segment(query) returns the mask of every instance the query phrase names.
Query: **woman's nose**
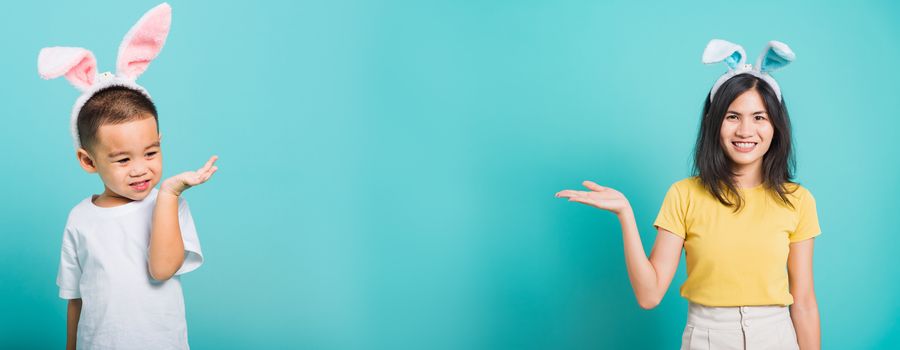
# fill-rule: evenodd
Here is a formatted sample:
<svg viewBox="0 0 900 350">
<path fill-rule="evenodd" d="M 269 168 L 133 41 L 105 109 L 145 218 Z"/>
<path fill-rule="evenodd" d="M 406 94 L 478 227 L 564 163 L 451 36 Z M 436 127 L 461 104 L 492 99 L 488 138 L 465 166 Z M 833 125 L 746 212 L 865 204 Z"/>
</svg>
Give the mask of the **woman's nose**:
<svg viewBox="0 0 900 350">
<path fill-rule="evenodd" d="M 746 121 L 742 121 L 739 125 L 736 131 L 738 137 L 752 137 L 754 133 L 755 127 L 752 122 Z"/>
</svg>

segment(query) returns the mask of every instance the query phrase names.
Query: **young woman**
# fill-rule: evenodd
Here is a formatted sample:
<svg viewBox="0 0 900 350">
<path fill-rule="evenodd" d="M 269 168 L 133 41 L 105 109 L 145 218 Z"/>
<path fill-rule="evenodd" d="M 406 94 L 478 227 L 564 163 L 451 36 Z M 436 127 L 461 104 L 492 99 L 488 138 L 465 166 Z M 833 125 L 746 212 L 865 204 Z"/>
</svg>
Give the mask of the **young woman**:
<svg viewBox="0 0 900 350">
<path fill-rule="evenodd" d="M 687 262 L 687 279 L 680 289 L 681 295 L 689 301 L 689 313 L 682 340 L 682 349 L 820 349 L 819 313 L 813 286 L 812 262 L 814 237 L 820 234 L 814 198 L 808 190 L 792 181 L 794 165 L 790 122 L 778 85 L 767 73 L 791 62 L 795 56 L 783 42 L 770 42 L 755 68 L 744 63 L 744 51 L 740 46 L 721 40 L 712 40 L 704 53 L 704 63 L 726 62 L 730 69 L 714 85 L 705 101 L 694 157 L 694 176 L 678 181 L 669 188 L 654 224 L 658 232 L 649 260 L 644 252 L 632 209 L 626 197 L 618 191 L 589 181 L 583 182 L 589 191 L 563 190 L 557 196 L 612 212 L 618 216 L 622 228 L 627 270 L 637 301 L 642 308 L 649 309 L 658 305 L 671 283 L 684 248 Z"/>
</svg>

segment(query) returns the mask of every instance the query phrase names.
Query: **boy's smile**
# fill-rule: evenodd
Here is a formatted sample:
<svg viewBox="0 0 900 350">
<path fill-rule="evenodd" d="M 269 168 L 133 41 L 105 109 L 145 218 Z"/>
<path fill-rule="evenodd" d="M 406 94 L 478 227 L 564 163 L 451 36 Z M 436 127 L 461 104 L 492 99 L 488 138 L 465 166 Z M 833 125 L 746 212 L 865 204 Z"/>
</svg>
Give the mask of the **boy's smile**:
<svg viewBox="0 0 900 350">
<path fill-rule="evenodd" d="M 105 186 L 104 193 L 94 199 L 97 206 L 115 206 L 145 198 L 160 180 L 162 169 L 162 158 L 160 146 L 160 139 L 155 118 L 149 116 L 144 118 L 119 124 L 104 124 L 97 129 L 97 139 L 90 152 L 80 149 L 78 154 L 82 167 L 89 172 L 98 172 Z"/>
</svg>

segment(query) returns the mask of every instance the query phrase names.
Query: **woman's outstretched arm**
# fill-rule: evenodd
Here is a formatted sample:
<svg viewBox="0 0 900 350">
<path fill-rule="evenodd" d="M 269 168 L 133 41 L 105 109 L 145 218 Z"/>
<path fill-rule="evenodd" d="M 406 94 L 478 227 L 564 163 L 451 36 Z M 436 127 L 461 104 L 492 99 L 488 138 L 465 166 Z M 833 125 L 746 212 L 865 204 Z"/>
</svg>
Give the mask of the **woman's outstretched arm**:
<svg viewBox="0 0 900 350">
<path fill-rule="evenodd" d="M 645 309 L 651 309 L 657 306 L 661 301 L 671 283 L 679 263 L 684 242 L 682 238 L 664 229 L 659 228 L 649 259 L 646 256 L 631 208 L 628 208 L 627 212 L 619 215 L 619 220 L 622 227 L 626 264 L 630 281 L 639 305 Z"/>
<path fill-rule="evenodd" d="M 645 309 L 650 309 L 655 307 L 660 303 L 670 284 L 679 263 L 684 242 L 682 238 L 661 228 L 658 229 L 657 236 L 649 260 L 644 250 L 631 206 L 623 194 L 611 188 L 600 186 L 590 181 L 586 181 L 582 184 L 591 191 L 584 191 L 564 190 L 555 195 L 561 198 L 567 198 L 571 201 L 589 205 L 612 212 L 617 215 L 622 229 L 623 241 L 626 265 L 630 281 L 637 300 L 640 306 Z"/>
</svg>

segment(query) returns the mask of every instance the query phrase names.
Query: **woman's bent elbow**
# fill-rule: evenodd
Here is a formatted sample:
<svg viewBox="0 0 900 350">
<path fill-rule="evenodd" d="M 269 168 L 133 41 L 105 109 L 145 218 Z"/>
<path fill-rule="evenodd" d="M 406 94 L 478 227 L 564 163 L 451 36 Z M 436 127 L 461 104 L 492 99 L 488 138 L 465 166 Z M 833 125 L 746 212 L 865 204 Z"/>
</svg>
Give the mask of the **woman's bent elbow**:
<svg viewBox="0 0 900 350">
<path fill-rule="evenodd" d="M 639 299 L 638 302 L 639 306 L 643 309 L 648 310 L 652 309 L 656 307 L 660 304 L 661 300 L 662 299 L 656 298 L 652 298 L 654 299 L 645 299 L 643 300 Z"/>
</svg>

